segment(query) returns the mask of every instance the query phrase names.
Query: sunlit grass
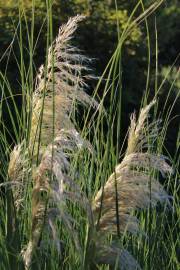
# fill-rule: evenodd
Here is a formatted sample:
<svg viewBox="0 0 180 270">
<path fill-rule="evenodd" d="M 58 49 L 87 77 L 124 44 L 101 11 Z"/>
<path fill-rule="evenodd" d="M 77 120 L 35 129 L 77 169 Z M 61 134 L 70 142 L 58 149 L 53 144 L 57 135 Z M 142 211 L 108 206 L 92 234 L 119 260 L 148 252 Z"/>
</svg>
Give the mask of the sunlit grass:
<svg viewBox="0 0 180 270">
<path fill-rule="evenodd" d="M 122 137 L 121 131 L 122 111 L 122 91 L 126 90 L 122 83 L 122 62 L 124 42 L 135 26 L 145 21 L 147 36 L 147 51 L 148 55 L 147 72 L 147 79 L 141 104 L 142 108 L 148 103 L 150 94 L 149 86 L 151 74 L 151 62 L 149 32 L 147 18 L 163 1 L 156 1 L 154 5 L 145 11 L 143 2 L 139 1 L 128 20 L 126 28 L 119 37 L 117 47 L 98 83 L 93 95 L 98 100 L 97 94 L 99 89 L 104 87 L 98 110 L 92 113 L 92 108 L 83 112 L 80 121 L 84 123 L 81 134 L 85 138 L 90 141 L 94 149 L 92 154 L 86 150 L 75 153 L 71 164 L 70 175 L 74 176 L 82 190 L 86 193 L 91 202 L 100 187 L 104 185 L 109 176 L 122 158 L 124 147 L 119 144 L 127 139 Z M 22 104 L 20 110 L 17 105 L 14 92 L 6 78 L 6 74 L 1 74 L 1 98 L 0 111 L 1 123 L 0 148 L 1 154 L 0 173 L 3 180 L 2 189 L 4 193 L 0 200 L 0 270 L 24 269 L 21 254 L 21 250 L 27 245 L 31 232 L 31 217 L 32 177 L 29 173 L 29 183 L 24 187 L 26 192 L 25 200 L 21 211 L 16 217 L 11 188 L 7 174 L 10 154 L 14 145 L 25 139 L 25 147 L 29 142 L 30 136 L 32 108 L 32 96 L 35 82 L 33 57 L 37 41 L 33 39 L 35 14 L 35 1 L 32 1 L 32 18 L 31 29 L 27 28 L 28 49 L 24 47 L 24 38 L 22 32 L 22 19 L 26 22 L 26 12 L 20 4 L 19 9 L 19 35 L 17 35 L 20 53 L 19 71 L 21 79 L 19 83 L 22 90 Z M 171 206 L 161 205 L 154 209 L 150 207 L 147 211 L 136 213 L 139 217 L 141 230 L 147 233 L 134 236 L 127 233 L 120 236 L 118 242 L 131 252 L 144 270 L 157 269 L 177 269 L 178 265 L 177 253 L 178 245 L 178 222 L 179 204 L 178 200 L 179 184 L 179 175 L 178 171 L 179 163 L 179 136 L 177 136 L 177 148 L 175 154 L 172 158 L 164 147 L 168 126 L 171 120 L 171 112 L 179 97 L 178 92 L 173 103 L 160 115 L 163 119 L 158 137 L 155 143 L 149 140 L 148 151 L 152 151 L 151 146 L 157 155 L 165 154 L 174 168 L 174 174 L 167 177 L 164 185 L 166 190 L 172 196 Z M 59 256 L 55 247 L 48 235 L 42 233 L 41 247 L 39 247 L 34 257 L 34 264 L 31 269 L 88 269 L 88 257 L 90 261 L 88 237 L 89 231 L 87 218 L 82 210 L 78 205 L 69 203 L 69 210 L 76 222 L 80 241 L 83 248 L 82 252 L 78 252 L 73 244 L 72 239 L 61 222 L 57 223 L 62 240 L 63 258 Z M 47 14 L 46 18 L 47 32 L 46 57 L 48 54 L 48 49 L 54 38 L 53 32 L 52 1 L 47 1 Z M 3 110 L 5 106 L 9 115 L 11 130 L 6 127 L 3 120 Z M 159 83 L 156 79 L 154 87 L 156 97 L 162 88 L 165 80 Z M 29 52 L 29 63 L 24 63 L 24 49 Z M 108 93 L 110 108 L 104 109 L 104 101 Z M 158 119 L 158 99 L 154 111 L 153 118 Z M 142 13 L 137 19 L 133 18 L 138 8 L 142 8 Z M 173 91 L 173 87 L 178 75 L 170 86 L 169 93 Z M 109 269 L 109 266 L 98 266 L 98 269 Z M 168 104 L 170 93 L 167 97 L 166 104 Z M 156 74 L 158 66 L 158 57 L 157 59 Z M 47 56 L 45 61 L 47 70 Z M 31 160 L 29 166 L 33 166 Z M 111 237 L 106 241 L 112 241 Z M 52 102 L 52 111 L 54 106 Z M 77 128 L 79 120 L 77 119 Z M 19 229 L 14 231 L 15 227 Z"/>
</svg>

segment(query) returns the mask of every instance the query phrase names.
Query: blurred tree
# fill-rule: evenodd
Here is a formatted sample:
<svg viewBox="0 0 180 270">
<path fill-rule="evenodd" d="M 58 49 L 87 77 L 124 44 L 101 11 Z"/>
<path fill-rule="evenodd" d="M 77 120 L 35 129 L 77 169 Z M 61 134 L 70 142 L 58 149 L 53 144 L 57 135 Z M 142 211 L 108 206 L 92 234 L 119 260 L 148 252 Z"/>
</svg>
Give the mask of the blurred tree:
<svg viewBox="0 0 180 270">
<path fill-rule="evenodd" d="M 53 0 L 53 23 L 54 37 L 57 33 L 59 25 L 66 21 L 68 17 L 81 13 L 85 14 L 88 17 L 78 30 L 76 41 L 86 54 L 95 59 L 94 64 L 95 73 L 100 75 L 104 69 L 117 44 L 118 39 L 117 30 L 117 21 L 119 26 L 119 33 L 121 34 L 126 25 L 130 14 L 138 1 L 112 0 Z M 24 64 L 28 69 L 29 60 L 27 30 L 31 30 L 32 16 L 32 0 L 23 0 L 19 1 L 9 0 L 6 1 L 0 0 L 0 46 L 1 72 L 4 73 L 8 62 L 7 76 L 16 93 L 21 88 L 19 84 L 20 78 L 17 62 L 20 62 L 20 51 L 18 42 L 19 26 L 19 15 L 21 15 L 21 21 L 23 37 Z M 124 125 L 126 128 L 130 112 L 139 107 L 140 101 L 146 86 L 146 80 L 148 59 L 147 44 L 147 34 L 144 22 L 140 26 L 136 26 L 126 41 L 123 48 L 122 69 L 123 67 L 123 113 Z M 180 20 L 178 19 L 180 15 L 180 5 L 178 0 L 165 1 L 152 16 L 148 18 L 151 48 L 150 50 L 151 56 L 151 95 L 154 96 L 155 64 L 156 60 L 155 41 L 155 17 L 157 22 L 158 46 L 158 60 L 159 70 L 163 70 L 163 66 L 170 66 L 178 54 L 180 46 Z M 47 14 L 46 5 L 46 1 L 40 0 L 34 0 L 35 5 L 34 38 L 34 42 L 36 46 L 34 53 L 34 74 L 39 65 L 44 62 L 44 57 L 46 53 L 46 45 L 47 31 L 46 18 Z M 152 0 L 144 0 L 143 2 L 146 7 L 153 2 Z M 10 58 L 8 54 L 13 37 L 14 41 L 12 48 Z M 166 97 L 167 87 L 159 95 Z M 136 15 L 142 13 L 142 6 L 137 11 Z M 176 63 L 175 68 L 177 69 L 179 63 Z M 19 9 L 19 2 L 21 5 L 21 12 Z M 108 96 L 106 102 L 108 106 Z M 17 34 L 14 38 L 16 31 L 17 29 Z"/>
</svg>

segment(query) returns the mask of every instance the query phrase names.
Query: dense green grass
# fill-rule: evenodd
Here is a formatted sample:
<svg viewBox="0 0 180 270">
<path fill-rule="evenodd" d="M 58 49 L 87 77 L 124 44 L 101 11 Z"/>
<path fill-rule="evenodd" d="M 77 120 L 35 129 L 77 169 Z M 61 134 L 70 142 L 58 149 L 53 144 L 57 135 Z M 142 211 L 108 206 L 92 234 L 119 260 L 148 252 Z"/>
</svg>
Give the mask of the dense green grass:
<svg viewBox="0 0 180 270">
<path fill-rule="evenodd" d="M 121 113 L 122 91 L 126 90 L 122 83 L 122 68 L 121 64 L 124 43 L 134 26 L 143 22 L 145 23 L 147 34 L 147 52 L 149 60 L 147 64 L 147 80 L 141 106 L 146 105 L 149 100 L 150 93 L 151 63 L 151 51 L 147 18 L 159 4 L 145 11 L 143 1 L 139 1 L 132 13 L 123 32 L 119 33 L 117 47 L 94 91 L 94 95 L 97 100 L 97 92 L 103 87 L 103 93 L 98 111 L 92 113 L 92 109 L 86 109 L 80 119 L 75 115 L 76 104 L 71 116 L 76 118 L 76 126 L 82 126 L 82 136 L 90 141 L 95 151 L 91 154 L 86 150 L 80 151 L 74 155 L 71 164 L 70 175 L 74 176 L 79 185 L 87 194 L 91 202 L 99 188 L 104 185 L 109 176 L 122 158 L 125 147 L 120 142 L 126 143 L 126 138 L 122 138 L 121 127 Z M 24 38 L 21 31 L 22 18 L 26 20 L 26 14 L 23 6 L 19 5 L 19 25 L 14 27 L 20 29 L 18 38 L 20 54 L 19 71 L 21 75 L 22 103 L 21 110 L 17 107 L 15 94 L 6 78 L 6 74 L 1 74 L 0 86 L 1 90 L 1 102 L 0 106 L 1 128 L 0 142 L 1 146 L 1 169 L 2 189 L 4 193 L 0 199 L 0 270 L 24 269 L 20 252 L 27 243 L 31 232 L 31 197 L 32 193 L 31 174 L 26 185 L 26 200 L 20 215 L 17 218 L 14 214 L 14 207 L 12 194 L 7 174 L 9 156 L 14 145 L 25 139 L 25 147 L 28 145 L 32 110 L 31 106 L 34 83 L 34 68 L 33 57 L 38 40 L 34 40 L 35 1 L 32 0 L 32 19 L 31 28 L 27 28 L 28 49 L 24 47 Z M 178 197 L 179 187 L 179 154 L 178 156 L 180 132 L 177 137 L 177 148 L 173 157 L 169 155 L 164 146 L 168 126 L 171 120 L 171 112 L 179 97 L 178 92 L 173 104 L 167 105 L 161 115 L 163 121 L 156 142 L 149 141 L 148 150 L 152 151 L 152 146 L 156 154 L 165 154 L 174 168 L 174 174 L 166 178 L 164 184 L 165 188 L 172 197 L 171 206 L 161 205 L 154 209 L 150 206 L 148 210 L 135 213 L 139 218 L 141 228 L 147 233 L 134 236 L 126 233 L 117 237 L 119 242 L 133 254 L 144 270 L 158 270 L 162 269 L 173 270 L 178 269 L 178 229 L 179 207 Z M 33 269 L 88 269 L 88 257 L 92 256 L 88 249 L 88 234 L 89 230 L 85 214 L 78 205 L 69 203 L 69 211 L 77 222 L 76 226 L 79 236 L 82 250 L 77 251 L 69 234 L 63 224 L 59 223 L 59 235 L 63 242 L 63 260 L 58 254 L 54 244 L 48 234 L 42 233 L 41 247 L 35 255 Z M 47 51 L 54 38 L 53 32 L 52 1 L 48 0 L 47 5 L 47 16 L 44 21 L 47 28 Z M 156 96 L 163 87 L 166 77 L 162 82 L 158 82 L 158 28 L 156 34 L 156 63 L 154 92 Z M 5 106 L 9 113 L 11 130 L 3 124 L 3 111 Z M 108 93 L 110 97 L 110 107 L 105 110 L 103 104 Z M 158 119 L 158 100 L 151 118 Z M 29 51 L 29 63 L 24 63 L 24 49 Z M 136 10 L 142 8 L 142 14 L 135 20 Z M 96 269 L 109 269 L 108 266 L 100 266 Z M 12 58 L 11 50 L 6 53 Z M 169 93 L 174 90 L 172 83 Z M 170 93 L 167 97 L 166 104 L 168 103 Z M 28 166 L 32 166 L 30 160 Z M 112 241 L 111 237 L 106 241 Z"/>
</svg>

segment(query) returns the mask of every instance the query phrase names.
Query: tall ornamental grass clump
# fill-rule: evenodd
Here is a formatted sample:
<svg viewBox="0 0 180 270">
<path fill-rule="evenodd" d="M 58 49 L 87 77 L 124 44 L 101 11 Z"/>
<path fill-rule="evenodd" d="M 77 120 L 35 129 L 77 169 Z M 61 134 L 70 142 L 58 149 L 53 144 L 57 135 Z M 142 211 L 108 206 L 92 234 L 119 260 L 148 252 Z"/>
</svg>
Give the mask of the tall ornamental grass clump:
<svg viewBox="0 0 180 270">
<path fill-rule="evenodd" d="M 19 131 L 14 124 L 16 144 L 12 150 L 8 145 L 5 126 L 1 135 L 1 143 L 6 155 L 1 162 L 1 174 L 5 182 L 0 185 L 6 189 L 5 199 L 1 199 L 0 254 L 0 269 L 119 269 L 123 270 L 146 269 L 175 269 L 177 265 L 177 240 L 173 238 L 177 228 L 176 217 L 178 206 L 177 202 L 178 180 L 177 168 L 179 160 L 178 154 L 173 161 L 162 155 L 162 149 L 170 114 L 166 115 L 166 122 L 161 129 L 161 121 L 156 116 L 158 101 L 156 97 L 147 105 L 148 91 L 148 86 L 143 99 L 143 105 L 137 118 L 135 113 L 131 115 L 125 153 L 119 157 L 119 144 L 115 147 L 112 139 L 114 130 L 114 115 L 117 119 L 120 124 L 121 111 L 121 52 L 123 43 L 135 25 L 146 19 L 163 1 L 156 1 L 135 20 L 131 20 L 139 5 L 145 8 L 140 0 L 119 40 L 117 48 L 95 90 L 92 98 L 86 92 L 88 78 L 93 79 L 89 65 L 89 59 L 83 55 L 80 50 L 72 46 L 71 40 L 78 25 L 85 17 L 80 15 L 70 18 L 67 24 L 60 27 L 58 35 L 49 47 L 45 64 L 40 67 L 36 77 L 36 83 L 32 84 L 33 78 L 32 66 L 24 75 L 23 58 L 20 68 L 22 77 L 23 95 L 24 107 L 20 115 L 14 103 L 19 123 Z M 84 106 L 87 113 L 83 115 L 84 121 L 84 128 L 80 132 L 76 119 L 77 104 Z M 111 105 L 108 115 L 103 107 L 103 101 L 108 91 L 111 91 Z M 105 84 L 104 94 L 102 100 L 98 101 L 96 93 L 106 75 L 108 79 Z M 49 34 L 52 38 L 52 14 L 48 12 L 49 18 Z M 160 176 L 166 179 L 166 188 L 159 182 Z M 3 75 L 2 89 L 9 86 Z M 30 40 L 30 55 L 33 56 L 33 41 Z M 117 124 L 117 141 L 120 136 L 120 128 Z M 108 127 L 108 131 L 104 132 L 104 122 Z M 30 89 L 30 85 L 35 85 L 34 90 Z M 51 12 L 51 5 L 47 11 Z M 119 101 L 115 103 L 116 96 Z M 119 87 L 120 93 L 116 93 Z M 168 195 L 170 190 L 172 195 Z M 11 88 L 9 92 L 11 97 Z"/>
</svg>

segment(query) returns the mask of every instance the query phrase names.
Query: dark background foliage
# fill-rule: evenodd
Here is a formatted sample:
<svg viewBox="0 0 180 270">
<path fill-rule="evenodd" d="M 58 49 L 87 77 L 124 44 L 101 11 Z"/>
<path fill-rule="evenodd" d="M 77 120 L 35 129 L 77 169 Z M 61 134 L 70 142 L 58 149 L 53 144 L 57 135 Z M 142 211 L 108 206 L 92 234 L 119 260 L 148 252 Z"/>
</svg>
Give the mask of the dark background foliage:
<svg viewBox="0 0 180 270">
<path fill-rule="evenodd" d="M 117 0 L 117 12 L 114 0 L 55 0 L 53 7 L 53 26 L 54 36 L 56 36 L 59 27 L 62 23 L 66 22 L 69 17 L 81 13 L 87 15 L 86 21 L 82 24 L 78 30 L 75 42 L 87 55 L 94 59 L 92 66 L 96 75 L 100 76 L 107 64 L 117 44 L 118 39 L 117 30 L 117 20 L 121 34 L 133 9 L 137 1 L 130 0 L 130 1 Z M 134 109 L 138 110 L 144 92 L 146 87 L 147 67 L 148 63 L 147 38 L 146 28 L 144 22 L 141 25 L 136 27 L 126 41 L 123 48 L 122 63 L 122 122 L 123 134 L 126 132 L 129 121 L 129 115 Z M 155 46 L 156 41 L 155 36 L 155 26 L 157 27 L 158 41 L 158 85 L 178 55 L 180 46 L 180 7 L 179 0 L 170 0 L 163 3 L 155 13 L 148 18 L 150 37 L 151 69 L 149 91 L 152 98 L 154 94 L 154 87 L 156 55 Z M 16 99 L 19 109 L 21 108 L 21 93 L 21 87 L 20 74 L 17 63 L 20 63 L 20 54 L 18 34 L 20 30 L 18 1 L 10 0 L 5 2 L 0 0 L 0 71 L 7 76 L 14 94 L 17 95 Z M 34 54 L 34 74 L 45 59 L 46 51 L 47 25 L 46 20 L 46 1 L 40 0 L 35 0 L 34 41 L 38 40 Z M 24 13 L 22 16 L 23 50 L 25 67 L 28 68 L 29 60 L 27 29 L 31 30 L 32 16 L 31 0 L 23 0 Z M 165 145 L 170 153 L 173 154 L 176 147 L 175 145 L 179 121 L 178 115 L 180 102 L 178 100 L 171 114 L 171 118 L 174 118 L 169 126 Z M 160 103 L 159 110 L 161 112 L 171 84 L 175 77 L 179 66 L 178 60 L 159 94 L 159 99 Z M 175 98 L 180 85 L 179 79 L 175 84 L 166 109 Z M 9 125 L 9 116 L 6 103 L 4 101 L 3 108 L 3 118 L 6 125 L 11 129 Z M 109 97 L 107 96 L 105 104 L 108 111 Z M 143 2 L 147 7 L 152 1 L 147 0 Z M 90 92 L 96 85 L 92 81 Z M 136 15 L 141 13 L 143 9 L 139 8 Z M 101 96 L 101 89 L 98 94 Z M 1 90 L 3 82 L 1 81 Z"/>
</svg>

